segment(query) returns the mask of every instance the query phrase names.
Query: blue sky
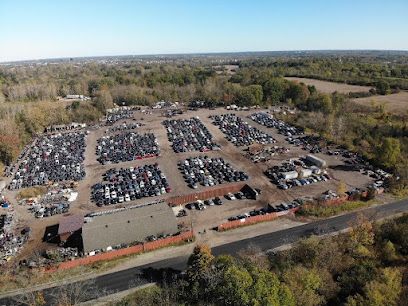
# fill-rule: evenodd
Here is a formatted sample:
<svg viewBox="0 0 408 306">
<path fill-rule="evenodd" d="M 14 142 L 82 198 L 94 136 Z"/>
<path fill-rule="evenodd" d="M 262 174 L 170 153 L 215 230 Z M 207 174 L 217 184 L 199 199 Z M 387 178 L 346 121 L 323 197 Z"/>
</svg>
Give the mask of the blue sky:
<svg viewBox="0 0 408 306">
<path fill-rule="evenodd" d="M 113 0 L 109 1 L 85 0 L 48 1 L 42 0 L 0 0 L 0 61 L 61 57 L 137 54 L 189 53 L 210 52 L 297 50 L 334 49 L 377 49 L 408 50 L 408 0 L 380 1 L 374 0 L 271 0 L 267 1 L 257 0 L 242 1 L 238 0 L 153 0 L 139 1 Z"/>
</svg>

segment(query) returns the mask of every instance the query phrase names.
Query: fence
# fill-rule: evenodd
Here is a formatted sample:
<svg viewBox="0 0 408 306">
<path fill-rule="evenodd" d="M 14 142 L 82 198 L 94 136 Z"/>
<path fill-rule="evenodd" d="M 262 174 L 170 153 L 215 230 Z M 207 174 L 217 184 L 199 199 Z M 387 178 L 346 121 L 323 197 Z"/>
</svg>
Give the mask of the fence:
<svg viewBox="0 0 408 306">
<path fill-rule="evenodd" d="M 235 183 L 220 187 L 216 187 L 208 189 L 204 191 L 185 195 L 172 197 L 166 199 L 167 203 L 171 206 L 181 205 L 193 202 L 199 200 L 205 200 L 210 198 L 219 197 L 223 196 L 229 193 L 235 193 L 240 191 L 246 184 L 241 182 L 242 183 Z"/>
<path fill-rule="evenodd" d="M 263 215 L 253 216 L 243 219 L 242 219 L 231 221 L 221 224 L 217 227 L 217 231 L 224 231 L 240 227 L 254 224 L 262 222 L 271 221 L 276 219 L 281 216 L 296 212 L 299 208 L 294 208 L 289 210 L 275 213 L 271 213 Z"/>
<path fill-rule="evenodd" d="M 151 251 L 167 246 L 174 245 L 194 238 L 193 230 L 192 231 L 184 232 L 178 235 L 165 238 L 150 242 L 148 242 L 130 247 L 98 254 L 93 256 L 84 257 L 61 263 L 47 270 L 51 272 L 58 270 L 64 270 L 73 268 L 79 266 L 86 265 L 106 260 L 112 260 L 112 259 L 129 255 L 143 253 L 141 252 Z"/>
</svg>

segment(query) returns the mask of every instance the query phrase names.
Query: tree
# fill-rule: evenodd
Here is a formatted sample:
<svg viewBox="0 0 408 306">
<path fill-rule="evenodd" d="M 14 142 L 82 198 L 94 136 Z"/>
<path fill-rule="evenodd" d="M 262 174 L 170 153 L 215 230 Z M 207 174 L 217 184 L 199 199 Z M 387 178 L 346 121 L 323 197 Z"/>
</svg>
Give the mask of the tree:
<svg viewBox="0 0 408 306">
<path fill-rule="evenodd" d="M 392 168 L 396 166 L 400 158 L 401 154 L 401 147 L 399 139 L 388 137 L 386 137 L 383 141 L 381 146 L 379 150 L 377 150 L 377 158 L 380 162 L 382 164 L 386 167 L 388 168 Z"/>
<path fill-rule="evenodd" d="M 286 97 L 287 99 L 291 99 L 296 106 L 300 104 L 302 104 L 306 102 L 310 95 L 308 89 L 304 84 L 300 84 L 295 82 L 290 82 L 289 86 L 286 93 Z"/>
<path fill-rule="evenodd" d="M 287 82 L 282 78 L 273 78 L 269 80 L 262 86 L 263 88 L 263 93 L 265 100 L 269 101 L 273 104 L 276 104 L 283 101 L 285 96 L 285 92 L 287 89 Z"/>
<path fill-rule="evenodd" d="M 288 287 L 291 289 L 296 299 L 296 305 L 302 305 L 307 306 L 320 305 L 324 303 L 324 297 L 319 294 L 319 290 L 322 285 L 321 280 L 317 272 L 313 269 L 308 269 L 299 265 L 292 268 L 284 273 L 283 278 Z"/>
<path fill-rule="evenodd" d="M 234 265 L 226 269 L 223 275 L 223 280 L 221 284 L 220 289 L 221 296 L 224 301 L 224 304 L 231 305 L 248 305 L 251 300 L 251 291 L 250 289 L 253 284 L 253 280 L 249 272 L 245 268 Z"/>
<path fill-rule="evenodd" d="M 186 273 L 188 284 L 188 289 L 191 294 L 190 298 L 194 301 L 197 301 L 204 297 L 205 292 L 201 289 L 207 287 L 207 281 L 210 277 L 211 272 L 211 265 L 214 257 L 211 253 L 211 248 L 207 245 L 197 245 L 194 249 L 192 254 L 188 260 L 188 265 Z"/>
<path fill-rule="evenodd" d="M 363 294 L 359 294 L 348 298 L 347 303 L 348 306 L 380 306 L 385 305 L 394 306 L 398 305 L 399 298 L 402 288 L 402 277 L 401 273 L 398 269 L 394 268 L 384 268 L 379 276 L 365 285 Z"/>
<path fill-rule="evenodd" d="M 376 90 L 377 93 L 382 95 L 386 95 L 390 93 L 390 86 L 388 82 L 384 80 L 379 80 L 381 81 L 376 82 L 375 86 Z"/>
<path fill-rule="evenodd" d="M 97 93 L 95 98 L 93 102 L 94 107 L 102 113 L 104 114 L 105 113 L 107 109 L 112 108 L 114 106 L 112 97 L 110 93 L 107 89 L 102 89 L 104 90 L 101 90 Z"/>
</svg>

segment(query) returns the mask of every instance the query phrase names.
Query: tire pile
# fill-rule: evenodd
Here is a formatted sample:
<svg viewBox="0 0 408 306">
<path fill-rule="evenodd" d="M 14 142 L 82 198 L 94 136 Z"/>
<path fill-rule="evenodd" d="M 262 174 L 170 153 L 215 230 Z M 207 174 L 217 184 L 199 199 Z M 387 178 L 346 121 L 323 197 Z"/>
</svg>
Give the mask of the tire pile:
<svg viewBox="0 0 408 306">
<path fill-rule="evenodd" d="M 111 136 L 105 136 L 97 140 L 96 156 L 98 156 L 98 161 L 102 164 L 117 163 L 158 156 L 160 154 L 160 150 L 156 138 L 153 133 L 140 134 L 133 132 L 124 132 Z"/>
<path fill-rule="evenodd" d="M 182 152 L 199 151 L 204 152 L 212 150 L 219 150 L 219 146 L 213 142 L 212 136 L 208 130 L 198 118 L 197 116 L 193 118 L 187 119 L 167 120 L 163 121 L 163 124 L 166 128 L 169 142 L 172 142 L 172 147 L 174 152 L 178 153 Z"/>
<path fill-rule="evenodd" d="M 228 182 L 246 181 L 249 177 L 245 172 L 234 170 L 229 163 L 228 163 L 222 158 L 211 158 L 207 156 L 199 156 L 197 157 L 192 157 L 178 163 L 178 167 L 183 175 L 186 182 L 190 188 L 196 189 L 198 184 L 205 186 L 212 186 Z"/>
<path fill-rule="evenodd" d="M 276 143 L 275 139 L 271 136 L 261 131 L 245 122 L 239 117 L 234 114 L 225 114 L 223 115 L 217 115 L 209 117 L 213 120 L 213 124 L 218 126 L 222 132 L 226 135 L 226 138 L 236 146 L 246 146 L 250 145 L 254 143 L 267 144 Z"/>
<path fill-rule="evenodd" d="M 304 131 L 287 123 L 281 120 L 279 120 L 275 118 L 270 114 L 263 112 L 257 112 L 259 113 L 254 113 L 249 116 L 248 117 L 259 124 L 260 124 L 269 128 L 276 128 L 280 134 L 287 136 L 302 135 Z"/>
<path fill-rule="evenodd" d="M 74 132 L 70 133 L 41 136 L 30 149 L 27 155 L 26 159 L 22 160 L 16 173 L 14 178 L 8 187 L 11 189 L 16 189 L 48 184 L 50 182 L 57 182 L 73 180 L 78 181 L 85 177 L 85 170 L 83 165 L 85 148 L 85 140 L 86 134 L 83 132 Z"/>
<path fill-rule="evenodd" d="M 98 206 L 109 205 L 131 201 L 147 197 L 159 196 L 170 192 L 171 190 L 165 175 L 160 169 L 157 163 L 155 164 L 147 165 L 136 167 L 113 169 L 108 170 L 103 176 L 104 182 L 96 184 L 92 187 L 91 194 L 91 198 Z"/>
</svg>

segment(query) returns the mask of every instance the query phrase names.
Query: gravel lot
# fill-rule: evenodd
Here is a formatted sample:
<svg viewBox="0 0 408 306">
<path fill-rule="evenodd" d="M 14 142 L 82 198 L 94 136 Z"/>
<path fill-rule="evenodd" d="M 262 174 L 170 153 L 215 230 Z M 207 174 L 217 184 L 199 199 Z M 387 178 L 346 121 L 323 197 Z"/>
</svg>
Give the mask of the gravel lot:
<svg viewBox="0 0 408 306">
<path fill-rule="evenodd" d="M 344 163 L 342 158 L 338 156 L 330 156 L 318 153 L 317 156 L 326 160 L 329 166 L 328 173 L 334 179 L 327 181 L 305 186 L 294 187 L 289 190 L 281 190 L 271 183 L 264 173 L 267 168 L 273 165 L 279 165 L 284 160 L 294 157 L 304 156 L 309 153 L 300 148 L 289 144 L 277 130 L 260 125 L 246 117 L 255 111 L 229 111 L 222 109 L 209 110 L 204 108 L 197 111 L 188 111 L 181 115 L 177 115 L 174 119 L 185 119 L 197 116 L 207 128 L 213 137 L 213 141 L 222 147 L 220 151 L 210 151 L 205 153 L 209 158 L 217 158 L 221 157 L 228 161 L 234 169 L 246 172 L 249 176 L 248 184 L 263 191 L 258 200 L 238 200 L 232 201 L 224 200 L 224 206 L 212 206 L 203 211 L 189 210 L 186 217 L 179 218 L 179 220 L 189 224 L 193 224 L 195 228 L 209 229 L 225 221 L 230 217 L 247 212 L 255 208 L 263 207 L 270 203 L 277 203 L 290 200 L 304 196 L 315 196 L 329 189 L 336 190 L 340 181 L 344 182 L 350 187 L 362 187 L 371 181 L 368 177 L 358 173 L 331 169 L 332 166 L 340 165 Z M 158 110 L 146 115 L 137 110 L 133 116 L 136 121 L 145 124 L 137 129 L 137 133 L 154 133 L 160 149 L 160 156 L 116 164 L 101 165 L 97 160 L 95 153 L 98 138 L 112 133 L 106 133 L 106 126 L 91 129 L 86 138 L 86 146 L 84 163 L 86 174 L 85 179 L 79 182 L 77 189 L 79 193 L 77 200 L 71 203 L 70 214 L 106 210 L 112 207 L 98 207 L 90 200 L 91 186 L 100 181 L 103 173 L 112 168 L 136 167 L 141 165 L 157 163 L 167 178 L 172 190 L 169 194 L 137 200 L 115 205 L 115 209 L 125 205 L 135 205 L 158 199 L 164 199 L 171 196 L 181 195 L 204 190 L 208 188 L 199 184 L 196 190 L 189 188 L 178 168 L 178 162 L 187 158 L 203 155 L 203 153 L 198 151 L 175 153 L 168 140 L 166 130 L 162 123 L 167 118 L 161 115 L 162 111 Z M 274 156 L 268 161 L 264 163 L 254 163 L 244 156 L 246 147 L 237 147 L 227 140 L 224 135 L 217 126 L 213 125 L 209 115 L 234 113 L 252 126 L 272 136 L 277 141 L 275 145 L 290 148 L 289 153 Z M 56 224 L 62 215 L 57 215 L 42 219 L 36 219 L 23 207 L 16 204 L 16 191 L 7 191 L 6 195 L 12 202 L 19 217 L 20 225 L 29 225 L 32 229 L 32 235 L 28 244 L 22 254 L 28 254 L 34 249 L 40 249 L 48 246 L 41 242 L 45 227 L 49 225 Z M 123 119 L 116 122 L 113 126 L 120 125 L 130 119 Z"/>
</svg>

